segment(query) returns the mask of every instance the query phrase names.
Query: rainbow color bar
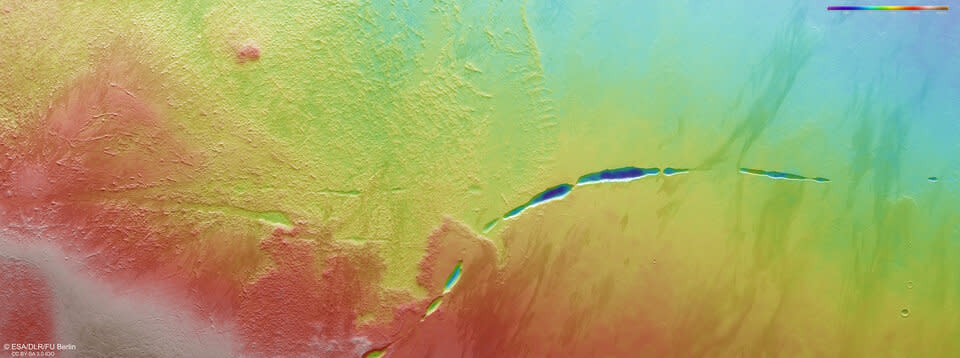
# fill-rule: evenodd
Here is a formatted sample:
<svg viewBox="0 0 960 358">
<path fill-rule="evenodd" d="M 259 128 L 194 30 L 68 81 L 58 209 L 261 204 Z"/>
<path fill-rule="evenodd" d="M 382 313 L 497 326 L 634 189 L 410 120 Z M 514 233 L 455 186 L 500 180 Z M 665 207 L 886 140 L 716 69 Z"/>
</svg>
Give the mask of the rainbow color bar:
<svg viewBox="0 0 960 358">
<path fill-rule="evenodd" d="M 950 6 L 828 6 L 827 10 L 833 11 L 860 10 L 875 10 L 898 11 L 921 10 L 948 10 Z"/>
</svg>

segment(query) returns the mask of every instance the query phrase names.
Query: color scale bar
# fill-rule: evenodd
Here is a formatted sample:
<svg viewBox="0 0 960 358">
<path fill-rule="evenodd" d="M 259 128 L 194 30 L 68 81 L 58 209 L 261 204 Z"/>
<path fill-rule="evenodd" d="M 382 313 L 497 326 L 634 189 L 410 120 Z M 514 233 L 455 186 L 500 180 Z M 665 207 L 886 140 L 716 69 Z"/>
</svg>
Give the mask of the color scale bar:
<svg viewBox="0 0 960 358">
<path fill-rule="evenodd" d="M 834 11 L 867 10 L 875 10 L 898 11 L 907 11 L 930 10 L 939 10 L 944 11 L 950 8 L 947 6 L 828 6 L 826 10 Z"/>
</svg>

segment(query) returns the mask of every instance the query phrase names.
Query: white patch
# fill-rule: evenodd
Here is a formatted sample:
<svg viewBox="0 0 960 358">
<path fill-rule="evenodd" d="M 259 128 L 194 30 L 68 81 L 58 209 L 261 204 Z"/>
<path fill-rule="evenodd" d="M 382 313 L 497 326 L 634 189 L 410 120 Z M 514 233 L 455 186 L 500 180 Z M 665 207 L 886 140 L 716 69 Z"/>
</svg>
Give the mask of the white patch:
<svg viewBox="0 0 960 358">
<path fill-rule="evenodd" d="M 38 239 L 34 242 L 28 243 L 4 229 L 0 234 L 0 256 L 23 261 L 36 266 L 44 275 L 53 292 L 54 320 L 57 327 L 55 334 L 58 343 L 75 345 L 77 350 L 59 352 L 57 356 L 146 356 L 169 357 L 238 357 L 237 343 L 229 329 L 214 326 L 212 320 L 204 325 L 194 317 L 191 310 L 184 310 L 167 303 L 167 297 L 152 287 L 131 287 L 121 293 L 106 283 L 96 278 L 74 258 L 48 242 Z"/>
</svg>

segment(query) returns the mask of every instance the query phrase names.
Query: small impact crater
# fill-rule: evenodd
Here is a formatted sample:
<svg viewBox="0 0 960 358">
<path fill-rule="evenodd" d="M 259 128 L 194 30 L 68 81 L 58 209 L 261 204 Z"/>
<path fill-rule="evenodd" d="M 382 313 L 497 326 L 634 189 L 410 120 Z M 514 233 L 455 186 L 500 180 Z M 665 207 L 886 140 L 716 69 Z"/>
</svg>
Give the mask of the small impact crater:
<svg viewBox="0 0 960 358">
<path fill-rule="evenodd" d="M 255 44 L 245 44 L 238 49 L 236 53 L 237 59 L 241 62 L 255 61 L 259 59 L 261 55 L 261 49 Z"/>
</svg>

